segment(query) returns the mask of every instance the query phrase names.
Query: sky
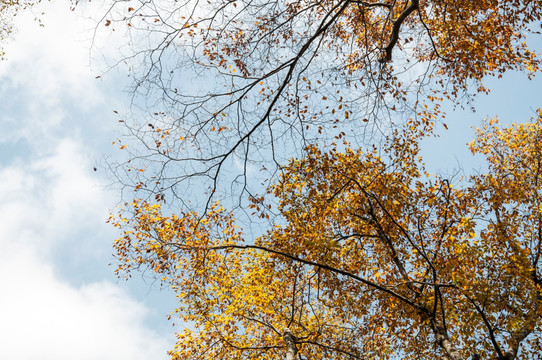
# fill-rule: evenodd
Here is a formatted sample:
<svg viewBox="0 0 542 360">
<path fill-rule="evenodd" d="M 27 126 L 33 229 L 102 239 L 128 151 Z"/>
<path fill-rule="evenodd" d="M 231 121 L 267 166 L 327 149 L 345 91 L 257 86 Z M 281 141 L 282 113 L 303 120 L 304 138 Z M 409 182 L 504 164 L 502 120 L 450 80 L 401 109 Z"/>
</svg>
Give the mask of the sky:
<svg viewBox="0 0 542 360">
<path fill-rule="evenodd" d="M 119 235 L 106 221 L 110 211 L 118 204 L 118 193 L 111 187 L 103 168 L 104 157 L 116 153 L 112 143 L 117 135 L 118 116 L 112 111 L 127 106 L 127 96 L 122 91 L 126 78 L 119 71 L 108 77 L 98 78 L 100 65 L 89 54 L 93 23 L 81 17 L 99 9 L 80 9 L 78 14 L 71 12 L 66 0 L 44 4 L 30 13 L 19 14 L 15 23 L 17 30 L 11 42 L 5 46 L 7 60 L 0 62 L 0 271 L 0 359 L 12 360 L 112 359 L 167 359 L 166 351 L 174 345 L 173 332 L 166 316 L 171 309 L 171 294 L 135 275 L 132 282 L 119 281 L 113 273 L 112 242 Z M 43 11 L 42 27 L 33 19 Z"/>
<path fill-rule="evenodd" d="M 89 3 L 72 13 L 66 1 L 52 1 L 17 17 L 14 25 L 18 30 L 5 48 L 7 60 L 0 62 L 0 251 L 0 284 L 2 291 L 0 299 L 0 359 L 18 360 L 109 359 L 167 359 L 166 351 L 174 345 L 173 329 L 165 317 L 174 305 L 173 294 L 136 275 L 130 282 L 117 279 L 113 273 L 112 240 L 119 236 L 115 229 L 106 223 L 109 211 L 118 205 L 118 194 L 103 168 L 104 158 L 115 155 L 116 148 L 111 144 L 119 134 L 118 117 L 113 111 L 129 107 L 129 96 L 122 90 L 130 83 L 122 69 L 103 74 L 104 66 L 100 59 L 120 46 L 122 39 L 109 38 L 107 43 L 97 44 L 102 50 L 98 57 L 91 48 L 94 23 L 85 18 L 101 12 L 100 5 Z M 447 171 L 460 166 L 467 169 L 479 166 L 478 159 L 471 158 L 464 144 L 472 138 L 471 126 L 487 116 L 499 115 L 505 122 L 527 121 L 542 104 L 542 78 L 530 81 L 518 74 L 508 74 L 500 81 L 490 81 L 492 95 L 478 99 L 477 112 L 457 111 L 448 116 L 447 124 L 450 130 L 442 133 L 441 138 L 426 140 L 424 154 L 429 165 L 436 171 Z M 33 19 L 40 15 L 43 27 Z"/>
</svg>

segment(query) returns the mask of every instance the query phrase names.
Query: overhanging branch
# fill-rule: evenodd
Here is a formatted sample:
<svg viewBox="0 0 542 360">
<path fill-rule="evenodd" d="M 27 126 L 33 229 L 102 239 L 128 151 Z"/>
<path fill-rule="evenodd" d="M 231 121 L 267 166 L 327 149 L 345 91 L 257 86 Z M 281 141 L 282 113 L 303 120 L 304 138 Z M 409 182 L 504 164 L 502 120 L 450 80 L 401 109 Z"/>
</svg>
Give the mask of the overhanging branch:
<svg viewBox="0 0 542 360">
<path fill-rule="evenodd" d="M 390 62 L 392 58 L 392 51 L 396 44 L 399 38 L 400 29 L 403 23 L 410 14 L 415 11 L 419 9 L 419 0 L 412 0 L 409 5 L 400 15 L 394 22 L 390 39 L 388 44 L 384 50 L 385 54 L 379 61 L 382 63 Z"/>
</svg>

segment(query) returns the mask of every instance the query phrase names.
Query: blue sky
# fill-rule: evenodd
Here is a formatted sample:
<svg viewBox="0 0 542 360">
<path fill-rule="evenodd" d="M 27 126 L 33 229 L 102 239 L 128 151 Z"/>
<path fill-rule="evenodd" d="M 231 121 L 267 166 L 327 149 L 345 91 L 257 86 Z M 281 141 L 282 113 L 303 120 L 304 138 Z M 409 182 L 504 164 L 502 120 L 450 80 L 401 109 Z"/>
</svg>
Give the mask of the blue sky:
<svg viewBox="0 0 542 360">
<path fill-rule="evenodd" d="M 96 78 L 106 66 L 98 60 L 115 52 L 122 45 L 122 38 L 111 37 L 96 45 L 103 49 L 101 54 L 90 51 L 94 23 L 82 17 L 100 13 L 99 4 L 88 3 L 71 13 L 66 2 L 47 2 L 30 13 L 18 15 L 15 25 L 18 30 L 11 43 L 5 46 L 8 60 L 0 63 L 0 240 L 3 258 L 0 262 L 0 280 L 3 294 L 0 298 L 0 359 L 166 359 L 165 351 L 174 343 L 171 326 L 164 318 L 174 304 L 171 294 L 137 277 L 127 283 L 117 280 L 109 263 L 113 260 L 111 243 L 118 233 L 104 221 L 118 202 L 118 192 L 108 186 L 110 182 L 101 166 L 104 156 L 115 155 L 116 148 L 111 143 L 118 135 L 118 117 L 112 110 L 128 109 L 128 95 L 122 91 L 129 81 L 121 69 Z M 478 99 L 476 113 L 458 111 L 448 116 L 448 130 L 439 138 L 426 141 L 425 157 L 432 169 L 443 171 L 462 165 L 467 170 L 480 164 L 469 155 L 464 144 L 472 138 L 471 124 L 475 125 L 486 116 L 498 115 L 506 122 L 528 120 L 542 104 L 542 77 L 530 82 L 519 74 L 508 74 L 500 81 L 490 81 L 492 95 Z M 41 12 L 44 27 L 40 27 L 33 17 Z"/>
<path fill-rule="evenodd" d="M 526 74 L 515 72 L 506 72 L 501 79 L 493 78 L 486 79 L 483 84 L 492 90 L 489 95 L 478 95 L 474 104 L 476 109 L 474 113 L 469 109 L 464 110 L 457 106 L 454 112 L 450 103 L 444 107 L 448 113 L 445 122 L 449 129 L 445 132 L 441 125 L 439 133 L 440 137 L 425 141 L 423 147 L 423 156 L 432 171 L 453 172 L 452 170 L 461 168 L 468 173 L 481 167 L 482 157 L 473 157 L 465 144 L 471 141 L 474 136 L 474 128 L 480 126 L 483 119 L 488 118 L 498 117 L 501 123 L 505 124 L 526 122 L 536 115 L 536 110 L 542 107 L 542 73 L 530 80 L 527 78 Z M 528 36 L 529 44 L 538 54 L 542 54 L 542 36 Z"/>
</svg>

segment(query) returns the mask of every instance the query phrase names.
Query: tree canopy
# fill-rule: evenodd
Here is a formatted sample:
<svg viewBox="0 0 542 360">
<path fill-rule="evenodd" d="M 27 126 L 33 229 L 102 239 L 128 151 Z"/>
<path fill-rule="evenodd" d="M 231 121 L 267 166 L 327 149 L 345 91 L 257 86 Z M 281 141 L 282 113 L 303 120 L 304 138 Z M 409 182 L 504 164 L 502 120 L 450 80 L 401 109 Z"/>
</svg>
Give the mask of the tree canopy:
<svg viewBox="0 0 542 360">
<path fill-rule="evenodd" d="M 541 358 L 542 211 L 540 182 L 542 111 L 529 122 L 504 127 L 488 119 L 469 146 L 472 152 L 486 156 L 488 171 L 456 180 L 427 173 L 420 155 L 420 141 L 435 133 L 435 123 L 445 118 L 440 105 L 447 101 L 468 105 L 475 94 L 488 92 L 483 80 L 516 69 L 532 77 L 539 69 L 539 59 L 524 40 L 542 21 L 542 1 L 507 1 L 342 1 L 152 1 L 115 2 L 102 21 L 109 30 L 127 25 L 134 52 L 125 59 L 134 74 L 134 105 L 150 113 L 122 120 L 134 141 L 119 140 L 129 159 L 114 168 L 125 188 L 134 190 L 122 211 L 109 219 L 124 233 L 114 244 L 119 262 L 118 275 L 149 268 L 178 294 L 179 306 L 174 313 L 187 325 L 170 353 L 173 359 L 441 359 L 530 359 Z M 259 234 L 246 230 L 247 221 L 260 221 L 264 229 Z"/>
<path fill-rule="evenodd" d="M 168 215 L 162 213 L 160 204 L 133 200 L 133 217 L 113 220 L 117 226 L 126 222 L 131 226 L 115 243 L 121 273 L 143 266 L 154 271 L 177 292 L 180 305 L 175 311 L 191 328 L 178 335 L 179 341 L 171 354 L 174 359 L 282 359 L 288 350 L 304 359 L 420 359 L 466 359 L 470 357 L 486 359 L 533 359 L 541 357 L 541 294 L 542 209 L 540 181 L 542 156 L 542 116 L 541 112 L 532 122 L 500 128 L 495 120 L 488 121 L 470 145 L 471 152 L 483 154 L 487 158 L 488 172 L 462 180 L 456 188 L 445 178 L 427 174 L 422 165 L 417 144 L 422 135 L 416 130 L 396 131 L 379 155 L 378 149 L 360 150 L 310 147 L 306 157 L 292 160 L 284 166 L 279 182 L 267 190 L 279 200 L 280 217 L 273 228 L 257 239 L 246 239 L 231 213 L 216 204 L 205 214 L 190 212 Z M 259 207 L 258 199 L 254 199 L 253 209 Z"/>
<path fill-rule="evenodd" d="M 154 0 L 150 1 L 116 2 L 103 19 L 103 29 L 127 29 L 131 48 L 119 63 L 127 63 L 135 80 L 133 90 L 136 109 L 148 109 L 148 114 L 136 116 L 135 122 L 126 121 L 131 134 L 143 143 L 142 153 L 130 147 L 133 168 L 153 169 L 133 178 L 132 187 L 145 184 L 150 193 L 166 193 L 168 198 L 186 202 L 194 191 L 183 191 L 193 183 L 199 188 L 208 188 L 210 203 L 221 183 L 235 183 L 235 190 L 245 197 L 256 191 L 246 178 L 251 166 L 268 170 L 267 178 L 272 179 L 276 168 L 293 155 L 302 156 L 305 147 L 316 142 L 329 145 L 337 137 L 346 138 L 356 146 L 375 143 L 380 134 L 388 135 L 389 129 L 412 118 L 415 122 L 430 124 L 443 118 L 441 103 L 447 99 L 469 107 L 475 93 L 488 91 L 483 80 L 489 76 L 500 76 L 507 70 L 525 71 L 529 77 L 539 70 L 539 60 L 526 42 L 528 33 L 537 33 L 542 16 L 542 3 L 534 0 L 496 1 L 350 1 L 191 1 Z"/>
</svg>

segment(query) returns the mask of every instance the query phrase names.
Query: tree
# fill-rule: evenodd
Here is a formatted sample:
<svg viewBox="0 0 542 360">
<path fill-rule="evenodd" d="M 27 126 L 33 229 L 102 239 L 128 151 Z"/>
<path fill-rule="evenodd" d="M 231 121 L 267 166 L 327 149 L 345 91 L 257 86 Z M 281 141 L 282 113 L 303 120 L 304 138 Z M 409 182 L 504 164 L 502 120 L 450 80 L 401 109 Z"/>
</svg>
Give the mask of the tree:
<svg viewBox="0 0 542 360">
<path fill-rule="evenodd" d="M 119 64 L 128 63 L 134 78 L 135 120 L 123 118 L 130 134 L 140 140 L 143 149 L 127 148 L 134 170 L 147 169 L 124 184 L 152 195 L 163 194 L 171 201 L 197 202 L 190 184 L 209 189 L 208 207 L 223 188 L 222 183 L 234 183 L 234 193 L 243 198 L 260 190 L 246 178 L 251 166 L 269 170 L 262 178 L 273 181 L 276 169 L 293 155 L 302 156 L 305 147 L 316 142 L 330 144 L 336 137 L 347 138 L 356 145 L 376 143 L 380 134 L 389 135 L 388 129 L 411 119 L 429 125 L 442 117 L 440 105 L 446 98 L 467 106 L 476 93 L 489 91 L 482 82 L 488 76 L 500 76 L 509 69 L 524 71 L 530 76 L 539 70 L 539 60 L 526 44 L 526 37 L 542 19 L 542 3 L 538 0 L 514 0 L 362 1 L 344 0 L 326 1 L 298 0 L 289 2 L 277 1 L 182 1 L 153 0 L 129 2 L 116 1 L 103 20 L 103 29 L 128 30 L 132 49 Z"/>
<path fill-rule="evenodd" d="M 467 105 L 478 92 L 488 92 L 483 79 L 514 69 L 532 75 L 539 70 L 539 60 L 523 41 L 542 18 L 541 1 L 369 1 L 277 1 L 142 2 L 116 2 L 103 21 L 108 30 L 127 24 L 135 51 L 124 60 L 135 70 L 134 105 L 152 111 L 138 119 L 123 119 L 131 136 L 140 142 L 120 145 L 129 155 L 127 162 L 116 167 L 116 176 L 137 195 L 112 222 L 123 229 L 123 236 L 115 241 L 120 274 L 147 267 L 178 293 L 180 305 L 176 312 L 188 326 L 171 352 L 172 358 L 263 359 L 328 359 L 389 358 L 508 359 L 540 357 L 540 255 L 542 234 L 539 174 L 541 115 L 529 123 L 502 129 L 490 120 L 471 145 L 472 151 L 486 155 L 490 171 L 452 184 L 451 180 L 426 173 L 419 155 L 419 140 L 434 133 L 435 123 L 444 117 L 439 105 L 449 99 Z M 266 227 L 260 234 L 245 229 L 249 220 Z"/>
<path fill-rule="evenodd" d="M 254 241 L 244 238 L 232 214 L 215 204 L 206 215 L 190 212 L 165 216 L 158 205 L 139 200 L 133 201 L 134 217 L 116 220 L 117 227 L 125 221 L 131 226 L 115 244 L 122 272 L 143 266 L 154 271 L 178 293 L 180 307 L 174 311 L 193 328 L 178 335 L 178 342 L 171 354 L 173 359 L 276 359 L 280 358 L 327 359 L 468 359 L 541 359 L 542 271 L 540 257 L 542 250 L 542 190 L 539 181 L 542 174 L 542 113 L 531 122 L 500 129 L 496 120 L 489 120 L 470 145 L 472 152 L 485 155 L 489 171 L 459 182 L 460 187 L 453 187 L 447 179 L 426 174 L 419 156 L 418 140 L 423 136 L 418 129 L 397 131 L 384 147 L 382 155 L 376 147 L 366 151 L 335 147 L 326 149 L 310 146 L 306 157 L 292 160 L 284 167 L 279 182 L 268 191 L 279 200 L 280 217 L 273 228 Z M 258 199 L 253 199 L 253 209 L 260 207 Z"/>
</svg>

